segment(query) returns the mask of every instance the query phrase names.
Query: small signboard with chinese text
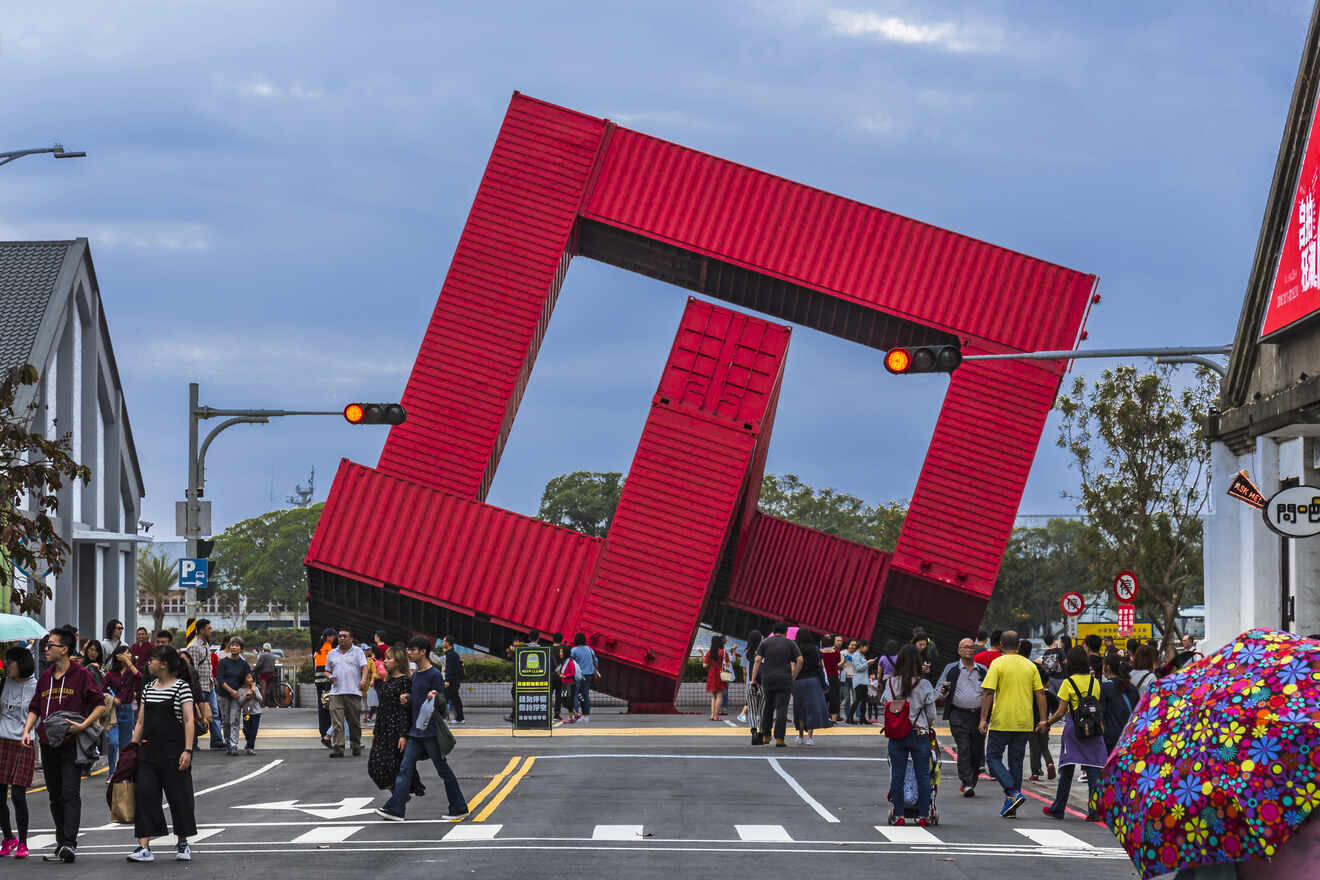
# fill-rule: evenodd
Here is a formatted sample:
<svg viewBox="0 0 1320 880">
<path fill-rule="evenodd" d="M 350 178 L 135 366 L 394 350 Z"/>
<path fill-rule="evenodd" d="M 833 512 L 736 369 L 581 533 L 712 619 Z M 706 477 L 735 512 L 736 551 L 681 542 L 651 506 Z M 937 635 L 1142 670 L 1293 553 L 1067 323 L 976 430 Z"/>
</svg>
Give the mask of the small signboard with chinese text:
<svg viewBox="0 0 1320 880">
<path fill-rule="evenodd" d="M 1268 527 L 1280 535 L 1297 538 L 1313 536 L 1320 533 L 1320 488 L 1302 485 L 1281 490 L 1271 497 L 1262 510 L 1262 515 Z"/>
<path fill-rule="evenodd" d="M 550 731 L 552 727 L 551 658 L 549 646 L 520 646 L 515 648 L 514 661 L 515 669 L 513 723 L 514 731 L 525 730 Z"/>
</svg>

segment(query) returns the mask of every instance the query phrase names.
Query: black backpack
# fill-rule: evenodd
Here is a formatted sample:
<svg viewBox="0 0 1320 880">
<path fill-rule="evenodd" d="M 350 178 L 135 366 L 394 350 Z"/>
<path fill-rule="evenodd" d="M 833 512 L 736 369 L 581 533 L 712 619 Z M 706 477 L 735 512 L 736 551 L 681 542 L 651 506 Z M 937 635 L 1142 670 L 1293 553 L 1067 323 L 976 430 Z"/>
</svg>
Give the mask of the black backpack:
<svg viewBox="0 0 1320 880">
<path fill-rule="evenodd" d="M 1078 695 L 1078 705 L 1070 711 L 1076 737 L 1080 740 L 1086 740 L 1103 735 L 1103 709 L 1099 699 L 1090 695 L 1090 687 L 1086 693 L 1081 692 L 1074 681 L 1072 676 L 1068 676 L 1068 680 Z M 1094 677 L 1089 680 L 1094 684 Z"/>
</svg>

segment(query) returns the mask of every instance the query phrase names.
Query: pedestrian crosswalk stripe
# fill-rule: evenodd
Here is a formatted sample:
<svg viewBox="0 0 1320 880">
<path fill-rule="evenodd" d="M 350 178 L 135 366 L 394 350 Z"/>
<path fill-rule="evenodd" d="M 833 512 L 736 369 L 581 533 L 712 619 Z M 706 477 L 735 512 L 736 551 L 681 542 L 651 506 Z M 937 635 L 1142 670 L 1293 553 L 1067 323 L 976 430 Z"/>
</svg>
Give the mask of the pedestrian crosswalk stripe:
<svg viewBox="0 0 1320 880">
<path fill-rule="evenodd" d="M 56 843 L 56 837 L 52 834 L 42 834 L 31 836 L 28 841 L 29 849 L 34 851 L 51 847 Z"/>
<path fill-rule="evenodd" d="M 937 837 L 925 828 L 918 826 L 888 826 L 876 825 L 876 829 L 891 843 L 900 844 L 938 844 L 942 842 Z"/>
<path fill-rule="evenodd" d="M 1015 828 L 1013 830 L 1040 845 L 1053 848 L 1072 849 L 1093 849 L 1093 845 L 1064 831 L 1053 829 Z"/>
<path fill-rule="evenodd" d="M 748 841 L 760 841 L 789 842 L 793 839 L 782 825 L 741 825 L 734 825 L 741 840 Z"/>
<path fill-rule="evenodd" d="M 226 829 L 222 827 L 206 827 L 198 829 L 197 833 L 187 838 L 190 844 L 205 840 L 220 834 Z M 150 843 L 159 846 L 172 845 L 176 838 L 173 836 L 166 835 L 161 837 L 151 839 Z"/>
<path fill-rule="evenodd" d="M 644 825 L 596 825 L 593 830 L 592 839 L 597 840 L 635 840 L 643 837 Z"/>
<path fill-rule="evenodd" d="M 334 825 L 314 828 L 294 838 L 291 843 L 296 844 L 303 843 L 314 844 L 342 842 L 365 827 L 361 825 Z"/>
<path fill-rule="evenodd" d="M 483 825 L 464 825 L 454 826 L 442 839 L 446 842 L 460 842 L 494 840 L 496 836 L 503 826 L 499 824 Z"/>
</svg>

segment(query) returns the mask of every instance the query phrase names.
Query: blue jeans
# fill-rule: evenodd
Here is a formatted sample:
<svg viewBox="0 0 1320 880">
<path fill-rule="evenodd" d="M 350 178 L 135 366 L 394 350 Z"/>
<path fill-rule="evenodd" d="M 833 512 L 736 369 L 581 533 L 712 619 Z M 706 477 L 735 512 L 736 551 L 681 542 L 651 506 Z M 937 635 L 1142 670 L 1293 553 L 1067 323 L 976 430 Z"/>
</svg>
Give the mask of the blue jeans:
<svg viewBox="0 0 1320 880">
<path fill-rule="evenodd" d="M 219 718 L 219 709 L 217 693 L 213 691 L 203 691 L 203 699 L 207 701 L 211 708 L 212 718 L 210 729 L 211 745 L 217 747 L 225 747 L 225 742 Z"/>
<path fill-rule="evenodd" d="M 576 690 L 575 709 L 579 701 L 581 705 L 581 714 L 589 716 L 591 711 L 590 698 L 590 691 L 594 675 L 589 677 L 576 679 Z"/>
<path fill-rule="evenodd" d="M 135 721 L 132 705 L 121 705 L 115 709 L 117 722 L 116 727 L 110 730 L 106 736 L 107 773 L 113 775 L 122 746 L 130 742 Z"/>
<path fill-rule="evenodd" d="M 400 815 L 405 815 L 417 763 L 424 756 L 429 756 L 444 784 L 448 800 L 448 815 L 463 815 L 469 810 L 454 773 L 441 753 L 434 737 L 430 736 L 419 738 L 409 735 L 407 739 L 405 748 L 391 796 L 384 806 L 385 811 Z"/>
<path fill-rule="evenodd" d="M 988 734 L 986 749 L 986 764 L 991 775 L 999 782 L 1005 793 L 1009 797 L 1020 793 L 1023 775 L 1023 766 L 1027 747 L 1030 736 L 1030 732 L 1002 731 L 991 729 Z M 1003 759 L 1006 748 L 1008 753 L 1006 766 Z"/>
<path fill-rule="evenodd" d="M 904 785 L 908 760 L 912 759 L 918 790 L 918 801 L 916 807 L 919 817 L 929 816 L 932 786 L 930 781 L 931 759 L 931 740 L 913 731 L 905 738 L 888 740 L 888 751 L 891 767 L 890 801 L 895 815 L 902 815 L 905 806 Z"/>
</svg>

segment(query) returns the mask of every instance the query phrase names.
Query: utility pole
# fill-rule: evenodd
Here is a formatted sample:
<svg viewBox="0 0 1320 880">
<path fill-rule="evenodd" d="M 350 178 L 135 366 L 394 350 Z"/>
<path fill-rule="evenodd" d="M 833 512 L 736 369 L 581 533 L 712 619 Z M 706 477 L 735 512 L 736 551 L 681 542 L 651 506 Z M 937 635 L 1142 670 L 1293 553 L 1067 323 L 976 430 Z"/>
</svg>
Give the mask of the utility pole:
<svg viewBox="0 0 1320 880">
<path fill-rule="evenodd" d="M 353 403 L 343 411 L 299 411 L 256 409 L 220 409 L 199 405 L 199 383 L 190 383 L 188 399 L 188 478 L 184 501 L 176 503 L 176 529 L 186 538 L 188 559 L 197 559 L 200 541 L 211 536 L 211 510 L 209 501 L 203 500 L 205 489 L 205 458 L 210 445 L 218 434 L 237 424 L 267 424 L 271 418 L 293 416 L 346 416 L 347 410 L 356 407 L 357 419 L 349 419 L 350 423 L 358 424 L 365 406 L 398 408 L 398 419 L 391 424 L 401 424 L 407 415 L 399 404 L 366 405 Z M 196 587 L 186 587 L 186 613 L 189 620 L 197 617 Z M 199 445 L 199 421 L 219 417 L 228 418 L 209 432 Z"/>
</svg>

